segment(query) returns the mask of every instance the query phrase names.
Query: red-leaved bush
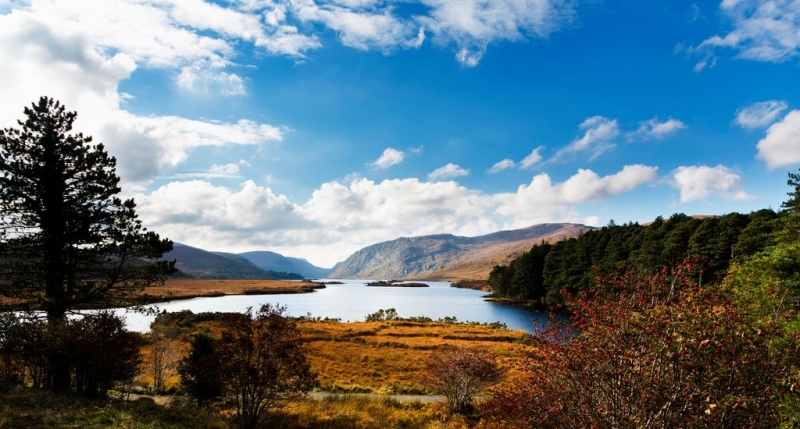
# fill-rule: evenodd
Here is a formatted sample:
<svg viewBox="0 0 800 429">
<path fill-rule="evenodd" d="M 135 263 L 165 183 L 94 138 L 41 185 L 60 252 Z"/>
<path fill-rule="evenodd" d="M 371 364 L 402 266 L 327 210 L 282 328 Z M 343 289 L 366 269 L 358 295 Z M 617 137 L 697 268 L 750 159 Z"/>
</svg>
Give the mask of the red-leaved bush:
<svg viewBox="0 0 800 429">
<path fill-rule="evenodd" d="M 775 427 L 779 425 L 781 396 L 793 389 L 787 376 L 796 366 L 796 342 L 788 338 L 778 324 L 746 319 L 743 306 L 728 298 L 718 286 L 698 286 L 691 281 L 693 269 L 690 263 L 665 271 L 648 279 L 629 278 L 619 274 L 599 282 L 595 291 L 567 299 L 572 316 L 568 325 L 554 323 L 538 338 L 537 352 L 525 369 L 529 376 L 526 381 L 496 395 L 489 407 L 490 421 L 510 427 L 577 428 L 673 428 L 706 427 L 734 428 Z"/>
</svg>

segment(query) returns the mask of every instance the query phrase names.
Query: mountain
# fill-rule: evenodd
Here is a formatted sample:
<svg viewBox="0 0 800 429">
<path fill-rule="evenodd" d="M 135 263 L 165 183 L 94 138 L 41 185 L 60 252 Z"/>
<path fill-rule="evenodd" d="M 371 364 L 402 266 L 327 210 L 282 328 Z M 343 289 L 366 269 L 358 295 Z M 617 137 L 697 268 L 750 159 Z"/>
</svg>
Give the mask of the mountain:
<svg viewBox="0 0 800 429">
<path fill-rule="evenodd" d="M 279 272 L 286 272 L 297 273 L 306 278 L 323 278 L 328 276 L 330 269 L 318 267 L 303 259 L 297 258 L 287 257 L 274 252 L 266 251 L 253 251 L 239 254 L 261 269 Z"/>
<path fill-rule="evenodd" d="M 412 279 L 447 280 L 486 279 L 493 266 L 507 263 L 522 252 L 543 241 L 554 242 L 577 236 L 593 228 L 585 225 L 564 223 L 554 223 L 536 225 L 523 229 L 503 231 L 476 237 L 463 237 L 446 234 L 415 237 L 405 237 L 365 247 L 334 267 L 328 275 L 329 278 Z"/>
<path fill-rule="evenodd" d="M 241 255 L 218 252 L 211 252 L 174 242 L 173 250 L 162 257 L 166 260 L 177 260 L 176 267 L 182 274 L 190 277 L 224 279 L 281 279 L 302 278 L 297 274 L 292 275 L 285 272 L 264 271 Z"/>
</svg>

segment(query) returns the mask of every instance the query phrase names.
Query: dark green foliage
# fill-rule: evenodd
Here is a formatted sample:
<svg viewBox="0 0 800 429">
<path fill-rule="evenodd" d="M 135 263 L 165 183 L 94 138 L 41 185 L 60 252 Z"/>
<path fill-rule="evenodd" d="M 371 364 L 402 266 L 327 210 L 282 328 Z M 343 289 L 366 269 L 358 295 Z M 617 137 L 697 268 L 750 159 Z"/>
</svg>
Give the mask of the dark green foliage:
<svg viewBox="0 0 800 429">
<path fill-rule="evenodd" d="M 54 341 L 63 340 L 67 311 L 80 305 L 106 306 L 117 303 L 132 291 L 163 281 L 175 263 L 157 260 L 172 247 L 172 242 L 146 230 L 136 216 L 134 200 L 122 200 L 116 196 L 120 191 L 115 159 L 108 154 L 102 144 L 91 145 L 92 137 L 70 133 L 77 115 L 52 99 L 44 97 L 24 111 L 27 120 L 18 122 L 19 128 L 0 129 L 0 228 L 0 275 L 3 295 L 21 297 L 37 304 L 47 315 Z M 57 391 L 70 391 L 69 358 L 63 348 L 52 348 L 48 356 L 49 364 L 47 385 Z"/>
<path fill-rule="evenodd" d="M 125 330 L 123 319 L 111 312 L 104 310 L 84 317 L 70 324 L 72 333 L 70 337 L 71 355 L 75 380 L 75 390 L 84 396 L 91 397 L 104 397 L 114 381 L 128 382 L 133 379 L 141 362 L 140 351 L 142 340 L 140 335 Z"/>
<path fill-rule="evenodd" d="M 0 364 L 2 380 L 8 383 L 27 384 L 36 388 L 51 388 L 56 381 L 52 360 L 58 358 L 69 376 L 67 382 L 79 394 L 89 397 L 103 397 L 114 382 L 129 382 L 138 370 L 142 337 L 124 329 L 124 320 L 110 311 L 101 311 L 68 321 L 65 325 L 48 323 L 40 320 L 24 321 L 8 312 L 0 318 L 0 324 L 4 329 L 0 337 Z"/>
<path fill-rule="evenodd" d="M 800 212 L 800 173 L 788 173 L 789 178 L 786 183 L 793 189 L 786 194 L 790 197 L 790 199 L 782 203 L 781 207 L 789 212 Z"/>
<path fill-rule="evenodd" d="M 394 320 L 398 319 L 398 315 L 395 308 L 391 308 L 384 310 L 385 309 L 380 309 L 374 313 L 372 313 L 366 316 L 365 319 L 368 322 Z"/>
<path fill-rule="evenodd" d="M 180 363 L 178 367 L 182 387 L 193 400 L 201 407 L 220 398 L 224 392 L 224 385 L 221 356 L 217 340 L 207 334 L 200 334 L 194 336 L 189 353 Z"/>
<path fill-rule="evenodd" d="M 145 229 L 137 217 L 133 200 L 122 200 L 114 195 L 120 193 L 119 178 L 115 172 L 116 160 L 107 153 L 103 144 L 93 145 L 91 137 L 70 133 L 77 113 L 68 111 L 58 102 L 44 96 L 38 102 L 23 110 L 27 120 L 19 122 L 19 129 L 9 128 L 0 131 L 0 210 L 4 215 L 0 220 L 0 275 L 9 282 L 3 284 L 3 294 L 36 299 L 52 322 L 61 323 L 68 309 L 86 303 L 107 304 L 125 292 L 162 281 L 174 264 L 157 260 L 172 247 L 172 243 Z"/>
<path fill-rule="evenodd" d="M 779 217 L 773 210 L 763 209 L 750 214 L 751 220 L 741 232 L 736 243 L 731 249 L 733 258 L 742 259 L 747 255 L 753 255 L 774 244 L 774 240 L 773 236 L 780 226 Z"/>
<path fill-rule="evenodd" d="M 665 220 L 659 217 L 648 225 L 630 224 L 623 225 L 611 224 L 601 229 L 588 232 L 579 237 L 559 242 L 552 245 L 543 243 L 522 254 L 508 265 L 494 267 L 488 279 L 496 296 L 517 300 L 547 304 L 558 304 L 568 296 L 592 287 L 597 279 L 619 272 L 652 273 L 674 266 L 690 255 L 703 261 L 696 266 L 702 282 L 717 282 L 724 277 L 734 256 L 744 258 L 758 252 L 771 243 L 775 232 L 782 228 L 777 214 L 770 210 L 762 210 L 748 215 L 734 213 L 722 216 L 697 219 L 678 213 Z"/>
</svg>

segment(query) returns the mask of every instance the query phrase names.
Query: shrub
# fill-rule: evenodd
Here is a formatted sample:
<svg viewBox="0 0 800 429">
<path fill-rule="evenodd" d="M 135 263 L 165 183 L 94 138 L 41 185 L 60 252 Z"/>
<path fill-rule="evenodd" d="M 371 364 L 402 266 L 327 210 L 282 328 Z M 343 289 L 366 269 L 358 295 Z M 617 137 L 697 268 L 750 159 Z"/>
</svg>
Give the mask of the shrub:
<svg viewBox="0 0 800 429">
<path fill-rule="evenodd" d="M 670 275 L 665 271 L 651 279 L 618 277 L 610 282 L 600 282 L 598 292 L 585 293 L 568 301 L 574 317 L 569 327 L 553 325 L 538 342 L 537 360 L 528 369 L 529 377 L 525 382 L 500 392 L 493 401 L 495 418 L 509 422 L 515 427 L 572 428 L 576 427 L 625 428 L 652 427 L 774 427 L 778 425 L 780 401 L 786 375 L 792 373 L 796 343 L 774 340 L 785 337 L 782 328 L 776 324 L 756 326 L 746 321 L 741 304 L 729 297 L 717 286 L 698 287 L 689 280 L 690 264 L 683 264 Z"/>
<path fill-rule="evenodd" d="M 447 347 L 433 352 L 428 361 L 426 369 L 423 375 L 425 384 L 435 392 L 444 395 L 451 412 L 459 414 L 469 414 L 472 410 L 472 399 L 475 394 L 500 381 L 502 374 L 492 355 L 486 352 L 470 348 L 456 347 Z"/>
<path fill-rule="evenodd" d="M 255 428 L 265 412 L 289 399 L 301 396 L 316 385 L 316 374 L 312 373 L 306 357 L 306 350 L 294 321 L 284 316 L 285 307 L 264 304 L 253 318 L 252 311 L 248 310 L 246 318 L 233 318 L 227 323 L 220 342 L 223 369 L 227 382 L 228 391 L 236 398 L 235 416 L 241 428 Z"/>
</svg>

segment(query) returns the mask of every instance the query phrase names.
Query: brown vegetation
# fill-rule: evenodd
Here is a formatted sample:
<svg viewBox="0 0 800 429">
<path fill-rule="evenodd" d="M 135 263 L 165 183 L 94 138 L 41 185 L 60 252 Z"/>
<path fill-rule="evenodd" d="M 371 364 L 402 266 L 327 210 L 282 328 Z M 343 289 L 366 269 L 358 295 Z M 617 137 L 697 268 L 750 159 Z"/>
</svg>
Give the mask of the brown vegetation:
<svg viewBox="0 0 800 429">
<path fill-rule="evenodd" d="M 316 289 L 325 288 L 323 284 L 305 281 L 272 280 L 234 279 L 169 278 L 163 285 L 153 286 L 137 291 L 130 298 L 138 302 L 153 302 L 202 297 L 233 295 L 278 294 L 309 293 Z M 30 302 L 22 299 L 0 295 L 0 308 L 7 307 L 20 307 Z"/>
<path fill-rule="evenodd" d="M 325 286 L 312 282 L 308 282 L 281 280 L 240 280 L 218 279 L 171 278 L 162 286 L 150 287 L 139 292 L 139 296 L 160 297 L 165 299 L 188 298 L 206 296 L 236 295 L 249 294 L 272 294 L 307 293 Z"/>
</svg>

